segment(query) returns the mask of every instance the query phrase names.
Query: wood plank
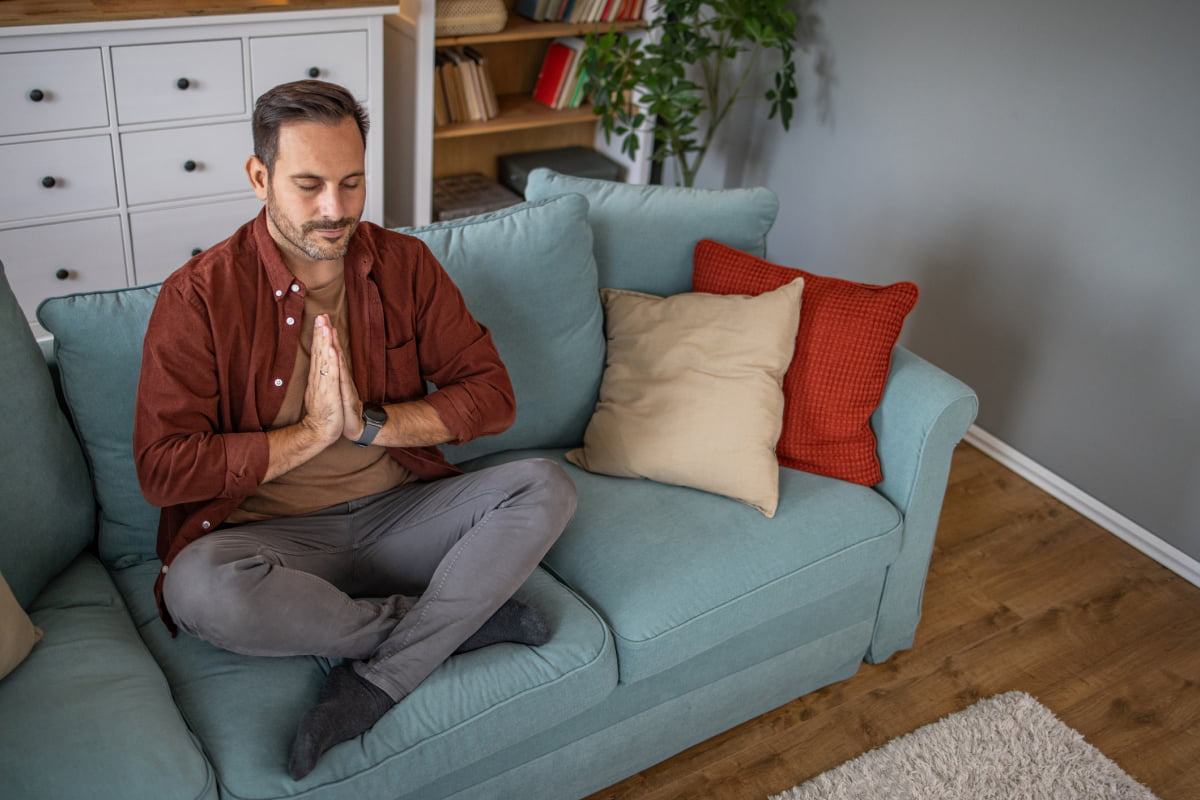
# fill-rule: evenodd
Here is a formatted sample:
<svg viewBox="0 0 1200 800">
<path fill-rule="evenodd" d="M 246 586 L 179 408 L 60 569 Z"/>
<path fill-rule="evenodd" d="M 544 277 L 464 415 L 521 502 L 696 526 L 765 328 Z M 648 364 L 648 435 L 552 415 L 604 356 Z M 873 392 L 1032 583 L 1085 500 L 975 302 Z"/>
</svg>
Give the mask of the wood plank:
<svg viewBox="0 0 1200 800">
<path fill-rule="evenodd" d="M 1193 800 L 1200 792 L 1200 590 L 965 443 L 956 450 L 924 602 L 924 614 L 914 647 L 877 666 L 865 664 L 854 677 L 782 706 L 592 796 L 589 800 L 711 798 L 715 800 L 763 800 L 904 734 L 992 695 L 1015 689 L 1028 692 L 1164 800 Z"/>
<path fill-rule="evenodd" d="M 0 6 L 0 27 L 123 21 L 183 17 L 201 17 L 231 14 L 268 13 L 292 11 L 350 9 L 386 6 L 390 3 L 359 0 L 259 0 L 255 2 L 240 2 L 236 0 L 211 0 L 201 3 L 196 0 L 5 0 Z"/>
</svg>

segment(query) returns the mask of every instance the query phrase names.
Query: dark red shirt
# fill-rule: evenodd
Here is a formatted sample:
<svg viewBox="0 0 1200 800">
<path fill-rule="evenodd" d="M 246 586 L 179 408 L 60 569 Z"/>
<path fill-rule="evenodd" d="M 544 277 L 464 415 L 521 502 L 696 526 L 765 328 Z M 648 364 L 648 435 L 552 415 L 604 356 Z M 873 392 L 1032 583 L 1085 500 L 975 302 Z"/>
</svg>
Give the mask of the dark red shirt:
<svg viewBox="0 0 1200 800">
<path fill-rule="evenodd" d="M 145 336 L 135 418 L 133 449 L 139 482 L 147 501 L 162 508 L 156 549 L 166 568 L 185 545 L 216 529 L 261 483 L 269 463 L 266 432 L 279 412 L 297 354 L 306 288 L 288 269 L 268 231 L 264 212 L 224 241 L 191 260 L 163 283 Z M 512 385 L 488 330 L 471 316 L 460 293 L 423 241 L 360 222 L 344 259 L 354 379 L 363 402 L 387 403 L 426 399 L 460 443 L 507 429 L 516 417 Z M 459 473 L 435 447 L 389 448 L 390 455 L 420 479 L 431 480 Z M 155 589 L 163 613 L 161 573 Z M 427 381 L 437 388 L 427 393 Z"/>
</svg>

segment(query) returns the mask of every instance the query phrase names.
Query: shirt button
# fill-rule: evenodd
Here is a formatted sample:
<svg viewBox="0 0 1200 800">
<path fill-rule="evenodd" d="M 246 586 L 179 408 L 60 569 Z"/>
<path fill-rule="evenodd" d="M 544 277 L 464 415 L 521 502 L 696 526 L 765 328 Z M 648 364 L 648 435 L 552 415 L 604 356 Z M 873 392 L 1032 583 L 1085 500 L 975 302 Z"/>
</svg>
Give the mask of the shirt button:
<svg viewBox="0 0 1200 800">
<path fill-rule="evenodd" d="M 286 324 L 290 326 L 295 324 L 295 321 L 293 317 L 288 317 L 286 320 Z"/>
<path fill-rule="evenodd" d="M 275 296 L 277 297 L 281 297 L 283 293 L 282 290 L 276 290 L 275 292 Z"/>
<path fill-rule="evenodd" d="M 201 524 L 202 529 L 206 530 L 210 529 L 211 525 L 210 521 L 205 520 Z"/>
<path fill-rule="evenodd" d="M 290 288 L 292 292 L 297 292 L 301 289 L 300 288 L 298 284 L 292 284 Z"/>
<path fill-rule="evenodd" d="M 274 381 L 274 386 L 279 387 L 283 386 L 284 381 L 280 378 L 276 378 Z"/>
<path fill-rule="evenodd" d="M 162 573 L 165 574 L 167 573 L 169 569 L 167 565 L 164 565 L 161 570 Z"/>
</svg>

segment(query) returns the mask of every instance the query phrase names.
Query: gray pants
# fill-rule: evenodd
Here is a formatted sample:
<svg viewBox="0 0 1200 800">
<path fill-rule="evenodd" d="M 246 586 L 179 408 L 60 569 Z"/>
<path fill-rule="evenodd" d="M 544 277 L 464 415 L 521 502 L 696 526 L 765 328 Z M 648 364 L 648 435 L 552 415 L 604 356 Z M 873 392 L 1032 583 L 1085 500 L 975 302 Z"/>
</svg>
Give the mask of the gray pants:
<svg viewBox="0 0 1200 800">
<path fill-rule="evenodd" d="M 529 459 L 428 483 L 416 483 L 302 516 L 257 522 L 215 531 L 184 547 L 171 565 L 164 580 L 165 601 L 180 630 L 234 652 L 263 656 L 314 655 L 354 659 L 354 670 L 399 702 L 460 646 L 522 585 L 570 520 L 576 507 L 576 491 L 567 474 L 552 460 Z"/>
</svg>

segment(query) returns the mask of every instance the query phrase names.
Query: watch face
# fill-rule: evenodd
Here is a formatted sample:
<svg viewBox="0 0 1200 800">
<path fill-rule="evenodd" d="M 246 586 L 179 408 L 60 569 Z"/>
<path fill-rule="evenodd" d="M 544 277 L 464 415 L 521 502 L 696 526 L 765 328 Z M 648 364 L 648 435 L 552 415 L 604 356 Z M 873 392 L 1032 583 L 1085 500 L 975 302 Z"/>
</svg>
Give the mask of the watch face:
<svg viewBox="0 0 1200 800">
<path fill-rule="evenodd" d="M 381 426 L 386 423 L 387 419 L 386 411 L 380 406 L 376 405 L 371 405 L 363 407 L 363 416 L 364 420 Z"/>
</svg>

